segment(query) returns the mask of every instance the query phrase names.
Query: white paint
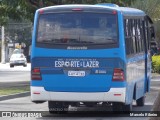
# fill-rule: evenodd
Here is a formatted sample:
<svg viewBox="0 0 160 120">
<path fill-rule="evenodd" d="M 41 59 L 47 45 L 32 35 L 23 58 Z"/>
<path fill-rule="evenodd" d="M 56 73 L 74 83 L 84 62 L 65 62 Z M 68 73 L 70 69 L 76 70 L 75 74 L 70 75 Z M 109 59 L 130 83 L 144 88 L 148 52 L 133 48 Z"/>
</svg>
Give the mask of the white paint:
<svg viewBox="0 0 160 120">
<path fill-rule="evenodd" d="M 6 63 L 5 58 L 5 35 L 4 30 L 5 32 L 4 27 L 3 25 L 1 28 L 1 63 L 4 64 Z"/>
<path fill-rule="evenodd" d="M 154 79 L 153 81 L 153 79 L 150 81 L 155 82 L 159 82 L 160 80 L 160 79 Z"/>
<path fill-rule="evenodd" d="M 92 68 L 99 68 L 99 61 L 93 60 L 92 61 L 90 60 L 86 61 L 72 60 L 67 61 L 63 60 L 57 60 L 59 61 L 55 61 L 55 67 L 65 67 L 63 66 L 68 67 L 75 67 L 73 68 L 77 67 Z"/>
<path fill-rule="evenodd" d="M 47 91 L 42 87 L 32 87 L 31 85 L 31 100 L 34 101 L 75 101 L 80 102 L 81 100 L 81 102 L 85 101 L 96 102 L 94 101 L 101 102 L 123 102 L 123 103 L 125 102 L 126 88 L 112 88 L 107 92 L 87 92 L 89 93 L 85 92 L 51 92 Z M 121 94 L 121 96 L 114 96 L 114 94 Z M 35 92 L 40 92 L 40 94 L 32 94 Z"/>
<path fill-rule="evenodd" d="M 160 90 L 160 87 L 150 87 L 150 89 L 156 90 Z"/>
</svg>

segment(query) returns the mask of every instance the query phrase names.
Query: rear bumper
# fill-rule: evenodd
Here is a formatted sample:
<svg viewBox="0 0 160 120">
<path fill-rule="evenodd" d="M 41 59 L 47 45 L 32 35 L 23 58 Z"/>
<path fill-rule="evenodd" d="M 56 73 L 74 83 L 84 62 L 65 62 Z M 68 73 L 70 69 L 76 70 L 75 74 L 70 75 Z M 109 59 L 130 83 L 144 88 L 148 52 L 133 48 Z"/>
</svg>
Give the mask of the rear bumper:
<svg viewBox="0 0 160 120">
<path fill-rule="evenodd" d="M 10 65 L 26 65 L 28 63 L 26 61 L 23 61 L 19 62 L 10 62 Z"/>
<path fill-rule="evenodd" d="M 35 87 L 31 86 L 31 100 L 34 101 L 64 101 L 81 102 L 120 102 L 125 103 L 126 89 L 127 88 L 112 88 L 107 92 L 51 92 L 47 91 L 42 87 Z"/>
<path fill-rule="evenodd" d="M 10 65 L 26 65 L 26 63 L 10 63 Z"/>
</svg>

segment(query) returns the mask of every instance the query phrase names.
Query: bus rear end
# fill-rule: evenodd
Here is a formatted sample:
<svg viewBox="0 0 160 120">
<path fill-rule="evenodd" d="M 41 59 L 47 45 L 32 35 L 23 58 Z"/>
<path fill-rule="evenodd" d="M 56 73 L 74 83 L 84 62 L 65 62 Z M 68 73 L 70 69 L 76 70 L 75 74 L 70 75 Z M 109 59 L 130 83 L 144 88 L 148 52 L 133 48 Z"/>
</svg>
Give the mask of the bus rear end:
<svg viewBox="0 0 160 120">
<path fill-rule="evenodd" d="M 41 9 L 36 12 L 34 27 L 34 30 L 32 46 L 32 55 L 31 60 L 32 64 L 31 79 L 31 97 L 32 101 L 37 103 L 45 101 L 49 101 L 49 109 L 56 107 L 63 106 L 67 106 L 71 103 L 75 103 L 82 102 L 87 105 L 87 103 L 110 102 L 118 102 L 125 103 L 125 66 L 123 58 L 124 54 L 124 51 L 121 46 L 122 46 L 119 39 L 120 35 L 118 31 L 118 12 L 114 10 L 108 8 L 95 6 L 88 6 L 82 5 L 80 6 L 69 6 L 53 7 Z"/>
</svg>

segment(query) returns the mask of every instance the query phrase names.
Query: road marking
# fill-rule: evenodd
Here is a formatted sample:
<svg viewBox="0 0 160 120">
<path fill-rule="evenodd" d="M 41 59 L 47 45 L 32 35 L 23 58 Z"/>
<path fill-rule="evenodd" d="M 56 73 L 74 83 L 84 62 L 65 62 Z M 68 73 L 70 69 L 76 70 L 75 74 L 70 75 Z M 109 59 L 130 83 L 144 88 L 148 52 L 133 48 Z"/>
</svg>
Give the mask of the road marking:
<svg viewBox="0 0 160 120">
<path fill-rule="evenodd" d="M 145 105 L 153 105 L 153 103 L 152 102 L 149 102 L 145 103 Z"/>
<path fill-rule="evenodd" d="M 159 80 L 154 79 L 154 81 L 152 78 L 151 82 L 160 82 L 160 78 Z"/>
<path fill-rule="evenodd" d="M 150 87 L 150 89 L 159 90 L 160 90 L 160 87 Z"/>
</svg>

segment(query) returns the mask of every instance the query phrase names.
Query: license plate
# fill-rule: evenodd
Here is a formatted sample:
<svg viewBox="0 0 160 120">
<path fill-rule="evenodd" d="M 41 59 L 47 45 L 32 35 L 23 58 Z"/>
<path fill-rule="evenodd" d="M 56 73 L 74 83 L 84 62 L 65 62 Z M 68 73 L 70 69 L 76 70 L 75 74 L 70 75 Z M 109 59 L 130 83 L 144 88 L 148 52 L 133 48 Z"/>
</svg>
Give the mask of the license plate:
<svg viewBox="0 0 160 120">
<path fill-rule="evenodd" d="M 76 76 L 79 77 L 77 76 L 81 77 L 85 76 L 85 71 L 68 71 L 68 76 Z"/>
<path fill-rule="evenodd" d="M 22 63 L 22 61 L 17 61 L 17 63 Z"/>
</svg>

